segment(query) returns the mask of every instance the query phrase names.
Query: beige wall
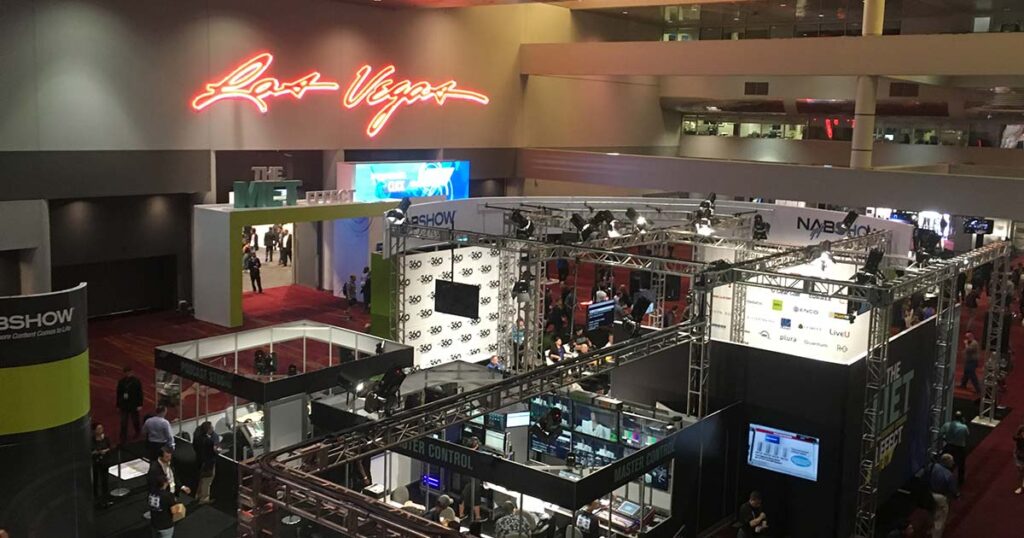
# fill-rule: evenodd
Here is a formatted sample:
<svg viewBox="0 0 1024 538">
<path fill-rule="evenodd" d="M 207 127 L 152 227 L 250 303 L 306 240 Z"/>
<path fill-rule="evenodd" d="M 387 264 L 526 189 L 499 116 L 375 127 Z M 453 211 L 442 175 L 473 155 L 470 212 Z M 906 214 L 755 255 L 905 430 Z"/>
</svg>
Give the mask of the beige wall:
<svg viewBox="0 0 1024 538">
<path fill-rule="evenodd" d="M 327 0 L 252 3 L 248 0 L 149 2 L 118 0 L 70 2 L 59 0 L 7 0 L 0 21 L 0 99 L 6 106 L 0 117 L 0 150 L 288 149 L 333 148 L 514 147 L 532 145 L 646 145 L 664 135 L 655 84 L 623 84 L 618 81 L 548 81 L 526 86 L 517 69 L 521 42 L 640 38 L 651 31 L 648 27 L 616 28 L 608 18 L 589 14 L 575 16 L 565 8 L 534 4 L 436 10 L 391 10 Z M 279 96 L 265 115 L 243 102 L 221 102 L 198 114 L 188 104 L 203 85 L 226 74 L 243 60 L 260 51 L 272 51 L 276 58 L 268 73 L 288 81 L 315 69 L 346 87 L 359 65 L 395 63 L 398 77 L 439 82 L 454 78 L 462 86 L 486 93 L 491 99 L 487 107 L 452 100 L 441 110 L 427 102 L 399 109 L 379 137 L 370 140 L 363 131 L 372 113 L 367 107 L 349 111 L 340 105 L 340 93 L 308 93 L 302 101 Z M 564 121 L 546 121 L 554 109 Z"/>
<path fill-rule="evenodd" d="M 522 182 L 522 192 L 510 193 L 520 196 L 579 196 L 583 195 L 597 197 L 612 197 L 639 196 L 660 191 L 648 189 L 629 188 L 606 185 L 586 185 L 583 189 L 579 183 L 564 181 L 537 179 L 526 178 Z"/>
</svg>

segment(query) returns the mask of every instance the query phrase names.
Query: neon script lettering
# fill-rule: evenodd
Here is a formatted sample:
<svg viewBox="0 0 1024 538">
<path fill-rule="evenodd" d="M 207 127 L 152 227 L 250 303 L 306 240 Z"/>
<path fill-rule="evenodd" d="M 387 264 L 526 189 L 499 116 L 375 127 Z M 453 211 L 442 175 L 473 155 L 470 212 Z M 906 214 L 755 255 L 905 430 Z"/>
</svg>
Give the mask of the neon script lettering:
<svg viewBox="0 0 1024 538">
<path fill-rule="evenodd" d="M 371 107 L 380 106 L 365 131 L 370 138 L 376 136 L 386 124 L 398 108 L 433 99 L 440 106 L 445 104 L 448 99 L 459 99 L 471 101 L 484 105 L 488 104 L 490 98 L 480 93 L 456 88 L 457 84 L 453 79 L 435 86 L 426 81 L 412 82 L 407 79 L 396 82 L 392 77 L 396 70 L 393 65 L 387 66 L 371 78 L 372 66 L 365 65 L 358 70 L 355 78 L 343 96 L 343 105 L 351 110 L 362 102 Z"/>
<path fill-rule="evenodd" d="M 435 85 L 425 81 L 413 82 L 408 79 L 397 81 L 393 78 L 397 68 L 389 64 L 374 75 L 372 66 L 364 65 L 359 70 L 342 97 L 342 105 L 349 110 L 364 104 L 369 107 L 379 107 L 366 129 L 366 134 L 372 138 L 380 132 L 399 108 L 430 100 L 441 106 L 451 99 L 468 101 L 483 105 L 489 104 L 489 98 L 484 94 L 459 88 L 456 81 L 452 80 Z M 194 110 L 201 111 L 220 100 L 245 100 L 251 102 L 261 113 L 269 111 L 268 99 L 290 95 L 298 100 L 311 91 L 339 91 L 341 86 L 337 82 L 322 80 L 320 72 L 314 71 L 291 82 L 283 82 L 276 78 L 264 75 L 273 61 L 273 54 L 261 53 L 246 61 L 221 80 L 205 85 L 205 90 L 194 98 L 191 103 Z"/>
<path fill-rule="evenodd" d="M 248 60 L 221 80 L 205 86 L 206 90 L 193 99 L 192 106 L 195 110 L 200 111 L 218 101 L 228 99 L 242 99 L 250 101 L 264 114 L 268 111 L 267 99 L 291 94 L 295 99 L 301 99 L 307 91 L 337 91 L 340 87 L 338 82 L 320 81 L 321 73 L 314 71 L 294 81 L 282 83 L 279 79 L 272 77 L 262 77 L 273 61 L 273 56 L 269 53 L 261 53 Z"/>
</svg>

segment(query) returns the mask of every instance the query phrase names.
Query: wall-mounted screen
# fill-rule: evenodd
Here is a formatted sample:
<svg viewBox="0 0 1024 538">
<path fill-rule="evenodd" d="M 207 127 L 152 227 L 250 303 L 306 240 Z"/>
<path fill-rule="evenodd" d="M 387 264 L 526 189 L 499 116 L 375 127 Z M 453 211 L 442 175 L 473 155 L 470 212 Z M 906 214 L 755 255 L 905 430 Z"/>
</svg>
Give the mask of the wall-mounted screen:
<svg viewBox="0 0 1024 538">
<path fill-rule="evenodd" d="M 479 305 L 480 285 L 463 284 L 445 280 L 435 279 L 435 303 L 434 308 L 436 312 L 474 319 L 479 318 Z"/>
<path fill-rule="evenodd" d="M 595 331 L 598 327 L 612 325 L 614 321 L 614 315 L 615 299 L 590 304 L 587 308 L 587 331 Z"/>
<path fill-rule="evenodd" d="M 470 161 L 441 161 L 437 162 L 396 162 L 356 163 L 353 181 L 354 189 L 354 200 L 358 202 L 369 202 L 395 199 L 421 197 L 444 197 L 449 200 L 468 198 Z"/>
<path fill-rule="evenodd" d="M 817 438 L 776 429 L 761 425 L 749 424 L 748 464 L 772 471 L 813 481 L 817 479 L 819 453 L 819 439 Z"/>
<path fill-rule="evenodd" d="M 484 446 L 496 451 L 504 452 L 505 448 L 505 433 L 503 432 L 487 430 L 485 434 Z"/>
<path fill-rule="evenodd" d="M 964 233 L 971 234 L 991 234 L 994 230 L 994 220 L 990 219 L 970 218 L 965 220 L 964 225 Z"/>
<path fill-rule="evenodd" d="M 508 428 L 529 426 L 530 422 L 530 412 L 526 411 L 527 412 L 509 413 L 506 417 L 506 427 Z"/>
</svg>

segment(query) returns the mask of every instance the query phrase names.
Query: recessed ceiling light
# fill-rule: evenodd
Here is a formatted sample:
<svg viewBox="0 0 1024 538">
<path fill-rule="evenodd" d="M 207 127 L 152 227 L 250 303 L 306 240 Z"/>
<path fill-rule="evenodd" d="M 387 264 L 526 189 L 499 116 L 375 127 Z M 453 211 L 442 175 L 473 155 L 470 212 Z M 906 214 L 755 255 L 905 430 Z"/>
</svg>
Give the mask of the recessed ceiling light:
<svg viewBox="0 0 1024 538">
<path fill-rule="evenodd" d="M 819 13 L 818 16 L 819 18 L 823 18 L 826 16 L 822 13 Z"/>
</svg>

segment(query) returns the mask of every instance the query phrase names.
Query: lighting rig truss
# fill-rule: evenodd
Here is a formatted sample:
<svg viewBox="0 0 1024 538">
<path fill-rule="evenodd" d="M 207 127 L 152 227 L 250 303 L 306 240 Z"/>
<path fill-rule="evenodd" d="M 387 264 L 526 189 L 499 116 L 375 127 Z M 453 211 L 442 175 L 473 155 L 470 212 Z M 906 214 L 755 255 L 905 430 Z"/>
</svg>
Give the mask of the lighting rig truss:
<svg viewBox="0 0 1024 538">
<path fill-rule="evenodd" d="M 270 453 L 260 458 L 243 462 L 240 466 L 241 477 L 239 498 L 244 522 L 242 527 L 256 535 L 273 530 L 279 517 L 265 517 L 275 510 L 289 512 L 344 534 L 354 536 L 415 536 L 428 537 L 455 536 L 449 530 L 404 511 L 396 509 L 320 477 L 319 473 L 383 452 L 400 444 L 437 432 L 470 419 L 561 388 L 641 359 L 667 348 L 691 342 L 698 322 L 678 325 L 584 355 L 508 378 L 491 385 L 452 396 L 326 437 Z"/>
</svg>

